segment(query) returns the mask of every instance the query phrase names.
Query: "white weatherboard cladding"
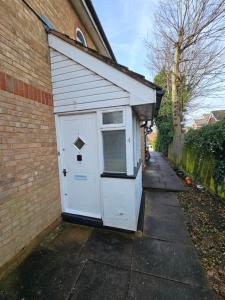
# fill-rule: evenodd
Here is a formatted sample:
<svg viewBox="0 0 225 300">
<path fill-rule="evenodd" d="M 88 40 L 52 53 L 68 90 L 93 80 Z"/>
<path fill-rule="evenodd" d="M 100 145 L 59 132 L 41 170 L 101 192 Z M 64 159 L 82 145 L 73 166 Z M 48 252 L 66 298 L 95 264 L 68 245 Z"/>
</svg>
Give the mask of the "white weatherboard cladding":
<svg viewBox="0 0 225 300">
<path fill-rule="evenodd" d="M 50 53 L 51 57 L 51 66 L 52 78 L 53 96 L 55 112 L 60 112 L 85 109 L 91 109 L 101 107 L 107 107 L 121 105 L 125 105 L 129 103 L 129 93 L 121 88 L 79 64 L 57 51 L 51 49 Z"/>
<path fill-rule="evenodd" d="M 118 86 L 123 90 L 127 91 L 131 97 L 132 101 L 129 104 L 133 105 L 155 103 L 156 101 L 156 91 L 152 88 L 145 85 L 145 84 L 112 66 L 88 53 L 65 41 L 57 37 L 52 34 L 49 34 L 48 39 L 50 48 L 54 49 L 70 59 L 88 69 L 89 70 L 81 69 L 78 70 L 79 66 L 76 66 L 76 72 L 79 72 L 79 76 L 83 76 L 85 74 L 91 74 L 87 72 L 90 70 L 94 73 Z M 62 79 L 62 75 L 58 74 L 57 76 L 61 76 L 53 80 L 58 80 Z M 69 73 L 64 75 L 69 79 Z M 136 104 L 135 99 L 138 99 L 137 103 Z M 58 63 L 61 63 L 60 58 Z M 56 54 L 51 56 L 57 56 Z"/>
</svg>

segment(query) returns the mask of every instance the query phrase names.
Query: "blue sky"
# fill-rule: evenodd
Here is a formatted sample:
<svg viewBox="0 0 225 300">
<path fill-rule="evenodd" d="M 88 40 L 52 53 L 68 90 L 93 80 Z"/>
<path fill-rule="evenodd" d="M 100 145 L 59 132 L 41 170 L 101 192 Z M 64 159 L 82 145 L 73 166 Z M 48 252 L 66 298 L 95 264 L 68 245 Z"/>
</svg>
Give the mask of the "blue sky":
<svg viewBox="0 0 225 300">
<path fill-rule="evenodd" d="M 145 46 L 145 41 L 151 34 L 153 22 L 153 16 L 156 0 L 94 0 L 92 1 L 110 44 L 116 57 L 118 62 L 126 66 L 132 70 L 142 74 L 152 81 L 152 74 L 148 69 L 146 65 L 147 63 L 147 50 Z"/>
<path fill-rule="evenodd" d="M 157 6 L 157 0 L 92 0 L 98 16 L 118 62 L 126 66 L 130 69 L 144 75 L 148 79 L 153 81 L 153 72 L 147 68 L 147 50 L 145 46 L 145 39 L 151 40 L 153 37 L 152 33 L 154 20 L 153 19 L 154 12 Z M 186 116 L 190 124 L 193 120 L 193 118 L 200 118 L 203 113 L 218 109 L 225 109 L 225 95 L 222 99 L 209 98 L 199 99 L 197 102 L 193 101 L 192 108 Z"/>
</svg>

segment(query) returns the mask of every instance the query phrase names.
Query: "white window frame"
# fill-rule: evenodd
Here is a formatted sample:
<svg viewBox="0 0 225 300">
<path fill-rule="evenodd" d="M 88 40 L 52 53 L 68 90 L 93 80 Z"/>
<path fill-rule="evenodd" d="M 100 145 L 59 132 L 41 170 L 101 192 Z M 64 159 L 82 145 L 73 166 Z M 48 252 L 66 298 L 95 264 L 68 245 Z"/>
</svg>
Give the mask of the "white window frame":
<svg viewBox="0 0 225 300">
<path fill-rule="evenodd" d="M 76 29 L 76 41 L 80 42 L 83 46 L 83 42 L 79 40 L 78 36 L 77 38 L 77 34 L 79 31 L 82 36 L 84 40 L 84 46 L 88 47 L 87 46 L 87 43 L 84 35 L 82 31 L 78 26 Z"/>
<path fill-rule="evenodd" d="M 116 128 L 120 128 L 125 127 L 126 122 L 125 109 L 123 108 L 111 108 L 109 109 L 101 110 L 101 120 L 100 124 L 101 128 L 112 128 L 110 129 Z M 123 122 L 122 123 L 112 124 L 103 124 L 103 113 L 108 113 L 115 112 L 117 111 L 122 111 L 123 118 Z"/>
<path fill-rule="evenodd" d="M 104 162 L 103 143 L 103 139 L 102 132 L 105 131 L 110 130 L 108 131 L 117 130 L 125 130 L 126 146 L 126 173 L 122 172 L 120 174 L 134 175 L 134 165 L 133 154 L 134 150 L 132 145 L 133 141 L 132 111 L 131 107 L 125 106 L 121 107 L 110 108 L 98 110 L 97 114 L 98 114 L 99 133 L 98 134 L 100 148 L 99 146 L 99 156 L 101 173 L 104 173 Z M 123 124 L 109 124 L 103 125 L 102 122 L 102 113 L 105 112 L 112 112 L 115 111 L 123 111 Z M 115 173 L 120 173 L 118 172 L 112 172 L 112 174 Z"/>
</svg>

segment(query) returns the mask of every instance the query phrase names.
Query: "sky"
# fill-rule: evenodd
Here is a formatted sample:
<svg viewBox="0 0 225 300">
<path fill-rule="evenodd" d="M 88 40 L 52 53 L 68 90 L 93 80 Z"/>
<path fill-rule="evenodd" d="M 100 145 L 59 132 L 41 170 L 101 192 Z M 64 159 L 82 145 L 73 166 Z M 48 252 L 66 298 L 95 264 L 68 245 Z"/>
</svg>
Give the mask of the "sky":
<svg viewBox="0 0 225 300">
<path fill-rule="evenodd" d="M 152 20 L 155 6 L 156 0 L 92 0 L 92 1 L 104 30 L 112 48 L 118 62 L 119 63 L 126 66 L 130 69 L 144 75 L 147 79 L 152 80 L 152 74 L 147 67 L 147 50 L 144 42 L 151 33 L 153 24 Z"/>
<path fill-rule="evenodd" d="M 153 31 L 154 18 L 153 18 L 155 10 L 157 6 L 157 0 L 92 0 L 93 4 L 114 53 L 118 62 L 119 63 L 126 66 L 130 69 L 145 76 L 149 80 L 153 81 L 154 74 L 147 66 L 147 56 L 148 50 L 145 41 L 153 38 L 152 29 Z M 225 95 L 222 99 L 215 99 L 210 98 L 198 99 L 196 103 L 194 100 L 192 107 L 195 107 L 186 116 L 188 126 L 193 122 L 193 118 L 200 118 L 203 113 L 209 112 L 212 110 L 221 109 L 225 109 Z"/>
</svg>

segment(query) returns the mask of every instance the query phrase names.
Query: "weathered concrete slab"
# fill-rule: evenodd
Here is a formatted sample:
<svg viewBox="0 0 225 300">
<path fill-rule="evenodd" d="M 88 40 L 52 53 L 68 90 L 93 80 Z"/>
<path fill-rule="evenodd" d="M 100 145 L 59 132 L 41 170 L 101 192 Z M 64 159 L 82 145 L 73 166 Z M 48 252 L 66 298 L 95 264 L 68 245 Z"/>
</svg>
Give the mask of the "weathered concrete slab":
<svg viewBox="0 0 225 300">
<path fill-rule="evenodd" d="M 188 233 L 182 221 L 177 219 L 178 220 L 173 220 L 166 218 L 162 216 L 151 216 L 145 218 L 144 229 L 144 234 L 148 236 L 153 238 L 160 239 L 172 242 L 189 243 L 191 243 L 191 241 Z"/>
<path fill-rule="evenodd" d="M 147 189 L 169 190 L 172 191 L 182 191 L 187 190 L 187 189 L 171 167 L 170 166 L 168 162 L 164 159 L 160 153 L 156 152 L 151 152 L 151 158 L 149 163 L 148 163 L 144 173 L 143 180 L 143 187 Z"/>
<path fill-rule="evenodd" d="M 32 253 L 25 262 L 0 283 L 0 299 L 25 299 L 58 299 L 62 300 L 75 299 L 141 299 L 213 299 L 208 289 L 194 251 L 192 247 L 173 242 L 168 243 L 147 237 L 138 238 L 133 234 L 120 233 L 116 231 L 95 229 L 88 227 L 76 226 L 72 224 L 66 224 L 58 235 L 44 241 L 41 247 Z M 204 289 L 194 287 L 198 285 L 205 285 Z M 130 279 L 131 269 L 137 271 L 133 271 Z M 148 273 L 155 276 L 147 276 Z"/>
<path fill-rule="evenodd" d="M 83 271 L 80 276 L 70 296 L 69 300 L 83 300 L 81 299 L 90 300 L 119 300 L 126 299 L 128 289 L 129 271 L 108 265 L 96 262 L 89 261 L 85 266 Z"/>
<path fill-rule="evenodd" d="M 79 274 L 82 265 L 79 260 L 69 259 L 60 253 L 47 249 L 33 252 L 17 269 L 16 271 L 11 274 L 8 278 L 1 282 L 0 287 L 0 299 L 55 299 L 59 300 L 64 299 L 68 296 L 75 279 Z"/>
<path fill-rule="evenodd" d="M 163 205 L 173 206 L 177 206 L 180 207 L 180 205 L 175 192 L 163 192 L 151 190 L 146 190 L 145 193 L 145 202 L 148 203 L 155 203 Z"/>
<path fill-rule="evenodd" d="M 90 238 L 82 251 L 81 256 L 89 259 L 93 259 L 102 262 L 111 264 L 116 266 L 128 268 L 131 263 L 133 242 L 134 234 L 130 233 L 131 234 L 121 233 L 116 231 L 99 229 L 95 229 L 92 234 Z"/>
<path fill-rule="evenodd" d="M 216 299 L 214 295 L 211 290 L 207 288 L 197 287 L 192 286 L 168 280 L 153 276 L 149 276 L 149 275 L 136 272 L 132 272 L 128 297 L 129 300 L 140 300 L 144 299 L 153 300 L 212 300 Z"/>
<path fill-rule="evenodd" d="M 151 212 L 150 212 L 152 216 L 164 217 L 165 219 L 174 220 L 179 220 L 179 221 L 184 223 L 185 221 L 185 217 L 180 207 L 176 207 L 164 205 L 158 204 L 160 203 L 155 203 L 152 207 Z"/>
<path fill-rule="evenodd" d="M 76 278 L 79 274 L 82 267 L 82 260 L 78 257 L 82 246 L 86 241 L 93 229 L 83 226 L 78 226 L 64 223 L 61 229 L 57 234 L 53 233 L 47 238 L 43 242 L 40 247 L 33 252 L 21 265 L 4 280 L 0 284 L 0 299 L 60 299 L 58 300 L 64 299 L 68 296 Z"/>
<path fill-rule="evenodd" d="M 77 225 L 69 223 L 64 223 L 63 230 L 58 234 L 56 239 L 49 241 L 47 245 L 48 249 L 51 249 L 61 253 L 63 255 L 67 256 L 71 258 L 78 255 L 82 245 L 86 243 L 94 229 L 94 228 L 89 227 L 87 226 Z"/>
<path fill-rule="evenodd" d="M 146 238 L 136 239 L 134 243 L 134 249 L 133 262 L 132 269 L 139 272 L 146 273 L 168 279 L 173 280 L 179 281 L 183 283 L 202 286 L 206 286 L 207 282 L 203 271 L 196 254 L 195 250 L 192 246 L 188 246 L 184 245 Z"/>
<path fill-rule="evenodd" d="M 146 197 L 145 200 L 145 209 L 144 230 L 144 234 L 150 237 L 165 240 L 172 242 L 191 243 L 191 242 L 185 223 L 186 219 L 182 210 L 180 207 L 177 199 L 175 193 L 162 192 L 156 191 L 149 191 L 145 193 Z"/>
</svg>

